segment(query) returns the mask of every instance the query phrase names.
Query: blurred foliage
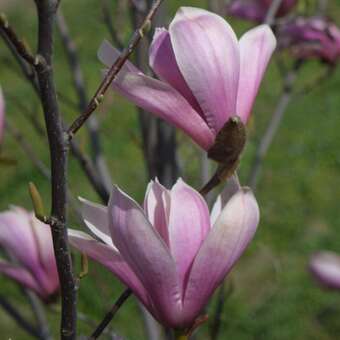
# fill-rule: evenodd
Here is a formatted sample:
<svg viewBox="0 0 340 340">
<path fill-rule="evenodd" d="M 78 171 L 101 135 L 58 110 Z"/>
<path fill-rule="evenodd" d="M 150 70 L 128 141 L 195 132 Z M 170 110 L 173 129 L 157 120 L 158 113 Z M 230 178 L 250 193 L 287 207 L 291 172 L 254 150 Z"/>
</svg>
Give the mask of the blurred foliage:
<svg viewBox="0 0 340 340">
<path fill-rule="evenodd" d="M 307 95 L 296 97 L 289 106 L 279 131 L 264 163 L 264 169 L 256 192 L 261 209 L 261 222 L 255 239 L 228 279 L 233 281 L 235 291 L 226 302 L 220 339 L 275 339 L 279 340 L 302 339 L 337 339 L 339 335 L 340 295 L 321 290 L 311 278 L 307 270 L 308 257 L 315 251 L 324 248 L 340 252 L 340 211 L 339 207 L 340 189 L 340 140 L 339 136 L 340 116 L 340 71 L 335 69 L 330 78 L 314 87 Z M 136 109 L 123 99 L 110 92 L 98 112 L 104 150 L 114 181 L 140 201 L 143 197 L 146 181 Z M 96 0 L 63 1 L 63 10 L 78 48 L 89 94 L 93 93 L 101 78 L 101 66 L 96 56 L 96 51 L 102 40 L 110 37 L 101 18 L 100 6 Z M 42 112 L 29 84 L 22 78 L 2 41 L 0 45 L 1 82 L 6 98 L 8 120 L 15 123 L 32 145 L 36 153 L 48 164 L 49 158 L 46 142 L 36 136 L 24 114 L 29 110 L 42 121 Z M 37 171 L 13 139 L 8 134 L 1 148 L 3 154 L 16 159 L 19 164 L 0 168 L 0 209 L 6 209 L 10 203 L 31 208 L 27 187 L 29 181 L 36 183 L 48 208 L 49 202 L 49 184 Z M 123 289 L 114 276 L 91 261 L 89 275 L 81 281 L 79 292 L 79 311 L 98 322 Z M 245 180 L 252 157 L 281 91 L 281 82 L 276 65 L 272 62 L 256 102 L 249 130 L 250 138 L 240 168 L 240 178 Z M 0 10 L 7 12 L 10 22 L 34 50 L 35 46 L 36 23 L 33 1 L 0 1 Z M 144 334 L 136 300 L 130 299 L 119 312 L 112 325 L 115 330 L 129 339 L 142 339 Z M 178 134 L 183 177 L 192 185 L 198 188 L 200 181 L 198 166 L 200 153 L 185 136 Z M 55 62 L 57 86 L 61 94 L 72 100 L 76 99 L 64 53 L 58 35 L 56 35 Z M 71 158 L 69 184 L 74 194 L 98 201 L 76 161 Z M 1 276 L 1 291 L 29 316 L 29 309 L 16 286 Z M 0 310 L 1 338 L 30 339 Z M 323 65 L 313 62 L 305 66 L 299 78 L 298 87 L 302 88 L 318 77 L 324 70 Z M 205 6 L 205 2 L 173 0 L 169 2 L 169 20 L 180 5 Z M 119 16 L 122 37 L 127 40 L 131 31 L 127 12 Z M 340 1 L 329 1 L 329 12 L 336 22 L 340 22 Z M 55 332 L 59 329 L 59 315 L 52 305 L 47 314 Z M 61 100 L 64 117 L 69 123 L 78 113 Z M 89 150 L 87 133 L 85 128 L 77 137 L 84 150 Z M 87 334 L 94 328 L 90 323 L 79 320 L 80 333 Z M 231 20 L 239 35 L 250 26 L 235 20 Z M 203 326 L 199 333 L 201 339 L 206 338 L 207 326 Z M 212 313 L 215 300 L 207 311 Z M 77 228 L 80 224 L 73 220 L 72 225 Z M 76 256 L 78 271 L 80 259 Z M 113 12 L 116 2 L 112 1 Z"/>
</svg>

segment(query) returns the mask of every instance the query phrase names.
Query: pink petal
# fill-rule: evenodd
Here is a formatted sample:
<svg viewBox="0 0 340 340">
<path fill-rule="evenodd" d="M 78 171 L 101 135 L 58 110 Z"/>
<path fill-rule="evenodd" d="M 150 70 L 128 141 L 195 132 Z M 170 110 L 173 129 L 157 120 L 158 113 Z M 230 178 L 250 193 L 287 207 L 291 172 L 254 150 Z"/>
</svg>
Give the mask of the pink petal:
<svg viewBox="0 0 340 340">
<path fill-rule="evenodd" d="M 82 205 L 81 206 L 82 216 L 86 225 L 91 231 L 92 233 L 105 243 L 113 247 L 114 247 L 111 236 L 109 228 L 108 215 L 108 211 L 107 207 L 102 205 L 91 202 L 85 199 L 78 197 Z"/>
<path fill-rule="evenodd" d="M 237 175 L 233 175 L 227 182 L 221 194 L 217 197 L 216 201 L 213 206 L 210 219 L 211 221 L 211 225 L 214 225 L 217 219 L 225 206 L 229 201 L 233 195 L 237 193 L 241 188 Z"/>
<path fill-rule="evenodd" d="M 29 270 L 34 271 L 40 266 L 39 252 L 35 237 L 32 231 L 31 219 L 29 214 L 24 210 L 20 208 L 14 208 L 11 210 L 0 213 L 0 245 L 19 262 L 28 268 Z"/>
<path fill-rule="evenodd" d="M 125 284 L 130 287 L 143 303 L 148 306 L 148 298 L 147 293 L 140 281 L 119 254 L 110 246 L 97 241 L 87 234 L 78 230 L 70 229 L 68 231 L 70 244 L 81 252 L 84 253 L 93 260 L 100 263 L 113 273 Z"/>
<path fill-rule="evenodd" d="M 192 315 L 198 314 L 208 301 L 210 296 L 228 273 L 242 254 L 253 237 L 256 230 L 259 219 L 259 209 L 255 198 L 249 190 L 241 190 L 232 197 L 218 218 L 216 224 L 211 230 L 198 253 L 195 260 L 190 273 L 187 289 L 185 293 L 184 308 L 188 318 Z"/>
<path fill-rule="evenodd" d="M 240 55 L 241 59 L 240 78 L 238 87 L 237 102 L 237 107 L 236 114 L 242 119 L 243 123 L 246 123 L 248 119 L 261 82 L 271 56 L 276 46 L 276 39 L 272 31 L 268 25 L 261 25 L 245 33 L 240 40 Z"/>
<path fill-rule="evenodd" d="M 210 223 L 208 207 L 202 196 L 196 191 L 179 179 L 171 191 L 171 201 L 170 210 L 169 229 L 170 247 L 172 255 L 175 259 L 177 270 L 183 290 L 185 285 L 187 273 L 198 251 L 210 228 Z"/>
<path fill-rule="evenodd" d="M 203 119 L 191 106 L 182 95 L 169 85 L 161 81 L 148 77 L 141 73 L 125 72 L 122 70 L 112 85 L 118 92 L 141 108 L 154 114 L 181 129 L 187 134 L 199 145 L 206 150 L 210 148 L 215 139 L 214 135 Z"/>
<path fill-rule="evenodd" d="M 166 245 L 158 233 L 147 220 L 141 207 L 128 196 L 116 187 L 114 187 L 109 203 L 110 219 L 110 227 L 113 240 L 124 259 L 140 280 L 151 298 L 154 307 L 157 312 L 158 319 L 169 325 L 176 323 L 182 304 L 180 291 L 177 278 L 175 263 Z"/>
<path fill-rule="evenodd" d="M 310 263 L 310 269 L 315 278 L 319 281 L 320 284 L 327 288 L 335 289 L 340 290 L 340 257 L 338 254 L 328 251 L 322 251 L 312 256 Z"/>
<path fill-rule="evenodd" d="M 209 126 L 218 132 L 230 116 L 235 115 L 236 111 L 236 102 L 239 74 L 239 55 L 238 42 L 234 32 L 227 22 L 217 15 L 201 9 L 186 7 L 181 7 L 177 13 L 169 28 L 172 43 L 178 66 L 186 82 L 193 93 L 204 113 Z"/>
<path fill-rule="evenodd" d="M 169 246 L 168 223 L 169 218 L 170 200 L 170 195 L 167 189 L 161 185 L 158 181 L 151 181 L 148 186 L 144 202 L 144 208 L 147 217 L 150 222 L 156 229 L 166 244 Z"/>
<path fill-rule="evenodd" d="M 152 43 L 150 46 L 149 57 L 150 65 L 159 78 L 170 84 L 173 87 L 187 100 L 194 109 L 196 111 L 204 118 L 203 113 L 196 99 L 184 79 L 179 69 L 176 61 L 169 34 L 167 30 L 163 28 L 156 28 Z"/>
<path fill-rule="evenodd" d="M 1 273 L 16 281 L 23 286 L 33 290 L 40 295 L 43 295 L 44 293 L 39 285 L 31 274 L 30 272 L 25 269 L 18 266 L 16 266 L 7 262 L 3 260 L 0 260 L 0 273 Z"/>
<path fill-rule="evenodd" d="M 43 223 L 36 219 L 32 212 L 31 216 L 32 222 L 31 221 L 32 228 L 37 244 L 40 262 L 41 269 L 39 271 L 39 279 L 40 283 L 44 288 L 47 294 L 51 294 L 55 292 L 59 287 L 59 280 L 57 268 L 54 253 L 52 236 L 51 231 L 49 226 Z"/>
<path fill-rule="evenodd" d="M 105 65 L 109 68 L 113 65 L 120 55 L 120 51 L 115 48 L 106 40 L 104 40 L 99 48 L 97 55 L 99 60 Z M 122 69 L 123 70 L 131 72 L 135 72 L 137 73 L 141 71 L 136 67 L 129 61 L 126 61 L 123 66 Z"/>
</svg>

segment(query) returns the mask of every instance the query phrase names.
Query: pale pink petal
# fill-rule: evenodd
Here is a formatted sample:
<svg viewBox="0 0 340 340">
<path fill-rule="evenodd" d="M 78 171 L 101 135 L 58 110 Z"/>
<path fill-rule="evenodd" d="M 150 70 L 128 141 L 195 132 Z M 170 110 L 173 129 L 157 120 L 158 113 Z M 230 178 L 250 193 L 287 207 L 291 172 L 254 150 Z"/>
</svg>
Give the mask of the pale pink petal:
<svg viewBox="0 0 340 340">
<path fill-rule="evenodd" d="M 114 88 L 125 97 L 143 109 L 152 113 L 181 129 L 187 134 L 199 145 L 207 151 L 213 143 L 215 138 L 213 133 L 203 119 L 192 107 L 181 94 L 169 85 L 163 82 L 144 75 L 140 73 L 127 72 L 121 71 L 113 84 Z"/>
<path fill-rule="evenodd" d="M 201 9 L 186 7 L 181 7 L 170 25 L 169 30 L 174 51 L 179 68 L 186 82 L 193 93 L 204 113 L 209 126 L 218 132 L 230 116 L 235 115 L 236 111 L 236 101 L 239 75 L 240 61 L 238 43 L 236 36 L 229 24 L 219 16 L 210 12 Z"/>
<path fill-rule="evenodd" d="M 90 230 L 93 234 L 105 243 L 113 247 L 114 247 L 111 237 L 110 230 L 109 231 L 108 212 L 107 207 L 102 205 L 91 202 L 85 199 L 79 197 L 80 203 L 81 201 L 81 206 L 82 216 L 86 225 Z"/>
<path fill-rule="evenodd" d="M 39 285 L 35 279 L 31 274 L 30 272 L 25 269 L 18 266 L 16 266 L 3 260 L 0 260 L 0 273 L 1 273 L 16 281 L 23 286 L 33 290 L 40 295 L 43 293 L 40 286 Z"/>
<path fill-rule="evenodd" d="M 225 206 L 233 195 L 237 193 L 241 188 L 238 177 L 237 175 L 233 175 L 227 182 L 222 192 L 217 198 L 214 204 L 210 215 L 211 225 L 213 226 Z"/>
<path fill-rule="evenodd" d="M 157 312 L 158 318 L 168 325 L 177 324 L 177 322 L 182 304 L 180 290 L 178 282 L 175 264 L 167 246 L 158 233 L 148 221 L 141 207 L 132 199 L 116 187 L 114 187 L 109 203 L 110 221 L 110 227 L 113 240 L 123 258 L 128 264 L 142 283 L 149 295 Z"/>
<path fill-rule="evenodd" d="M 105 65 L 109 68 L 111 67 L 118 58 L 120 55 L 120 51 L 115 48 L 106 40 L 104 40 L 99 48 L 97 55 L 99 60 Z M 124 64 L 122 68 L 122 72 L 124 70 L 126 71 L 139 73 L 141 71 L 136 67 L 129 61 L 127 60 Z"/>
<path fill-rule="evenodd" d="M 37 244 L 32 229 L 30 215 L 23 209 L 14 208 L 11 210 L 0 213 L 0 245 L 12 256 L 19 262 L 32 271 L 36 270 L 40 265 L 39 253 Z"/>
<path fill-rule="evenodd" d="M 179 179 L 172 189 L 171 192 L 170 217 L 169 222 L 169 233 L 171 253 L 175 260 L 178 274 L 182 285 L 182 289 L 184 288 L 188 270 L 191 266 L 194 259 L 198 251 L 210 228 L 209 210 L 205 201 L 201 195 L 196 191 Z"/>
<path fill-rule="evenodd" d="M 184 306 L 184 310 L 188 318 L 193 315 L 197 315 L 206 304 L 214 291 L 231 269 L 242 254 L 253 237 L 257 227 L 259 219 L 259 209 L 255 198 L 249 190 L 241 190 L 232 197 L 218 218 L 216 224 L 211 230 L 198 253 L 192 267 L 185 295 Z"/>
<path fill-rule="evenodd" d="M 261 25 L 249 31 L 243 35 L 239 42 L 241 63 L 240 70 L 240 78 L 238 86 L 237 101 L 237 105 L 236 114 L 242 119 L 243 123 L 246 123 L 248 119 L 261 82 L 272 54 L 276 46 L 276 39 L 272 31 L 268 25 Z"/>
<path fill-rule="evenodd" d="M 157 181 L 151 181 L 148 186 L 145 197 L 144 202 L 144 210 L 149 221 L 156 229 L 166 244 L 169 246 L 168 226 L 170 198 L 168 190 L 164 187 Z"/>
<path fill-rule="evenodd" d="M 340 256 L 333 252 L 327 251 L 323 251 L 313 255 L 310 262 L 310 269 L 315 278 L 317 279 L 320 284 L 327 288 L 335 289 L 340 290 Z"/>
<path fill-rule="evenodd" d="M 204 118 L 203 113 L 197 101 L 182 75 L 177 64 L 171 42 L 169 32 L 163 28 L 156 28 L 152 43 L 150 44 L 149 59 L 150 65 L 159 78 L 165 81 L 175 88 L 190 104 L 194 109 L 196 111 Z"/>
<path fill-rule="evenodd" d="M 3 138 L 4 127 L 5 117 L 5 104 L 3 95 L 1 87 L 0 88 L 0 144 Z"/>
<path fill-rule="evenodd" d="M 116 251 L 111 247 L 96 240 L 86 233 L 73 229 L 69 229 L 68 232 L 70 244 L 81 252 L 87 255 L 88 257 L 101 264 L 116 275 L 123 283 L 130 287 L 142 302 L 148 306 L 148 300 L 147 293 L 140 281 L 133 272 L 128 265 Z"/>
<path fill-rule="evenodd" d="M 48 294 L 52 294 L 58 289 L 59 285 L 59 281 L 57 268 L 54 253 L 52 236 L 50 226 L 43 223 L 36 219 L 33 213 L 31 215 L 31 220 L 32 230 L 36 239 L 40 262 L 40 267 L 42 267 L 38 270 L 39 280 L 40 284 L 44 287 L 44 289 Z"/>
</svg>

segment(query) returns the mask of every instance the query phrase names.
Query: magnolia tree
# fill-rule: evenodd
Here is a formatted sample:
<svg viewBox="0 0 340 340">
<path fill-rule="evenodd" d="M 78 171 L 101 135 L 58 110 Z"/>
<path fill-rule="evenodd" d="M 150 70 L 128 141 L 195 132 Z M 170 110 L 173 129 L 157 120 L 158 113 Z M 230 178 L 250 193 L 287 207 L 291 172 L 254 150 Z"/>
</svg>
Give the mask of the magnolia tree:
<svg viewBox="0 0 340 340">
<path fill-rule="evenodd" d="M 220 313 L 225 299 L 221 295 L 215 315 L 209 319 L 205 311 L 213 294 L 224 281 L 253 238 L 259 223 L 259 208 L 254 193 L 262 162 L 281 122 L 288 103 L 295 95 L 294 85 L 301 69 L 311 59 L 318 60 L 327 71 L 335 66 L 340 55 L 340 32 L 334 23 L 323 17 L 324 4 L 317 6 L 311 18 L 297 11 L 298 1 L 235 1 L 216 7 L 209 2 L 209 8 L 220 8 L 219 14 L 195 7 L 180 7 L 168 25 L 164 20 L 167 1 L 128 1 L 134 32 L 126 45 L 110 13 L 110 3 L 102 1 L 103 19 L 109 30 L 114 46 L 104 39 L 98 50 L 98 58 L 104 64 L 103 79 L 89 101 L 76 47 L 61 9 L 62 3 L 56 0 L 35 0 L 38 25 L 36 52 L 17 34 L 15 26 L 3 13 L 0 18 L 0 32 L 5 46 L 40 102 L 44 115 L 45 127 L 33 116 L 29 116 L 33 129 L 43 138 L 47 135 L 50 157 L 50 167 L 46 166 L 36 152 L 25 139 L 19 127 L 8 119 L 4 125 L 6 95 L 13 90 L 3 82 L 4 96 L 0 91 L 0 140 L 7 133 L 12 135 L 39 171 L 50 180 L 51 204 L 49 213 L 38 189 L 33 183 L 28 184 L 34 212 L 15 206 L 0 214 L 0 244 L 3 256 L 0 262 L 0 272 L 19 284 L 30 303 L 38 323 L 32 325 L 12 303 L 10 295 L 1 299 L 1 305 L 26 331 L 37 338 L 50 339 L 51 335 L 45 315 L 45 306 L 60 303 L 60 339 L 74 339 L 78 336 L 77 291 L 82 288 L 80 279 L 87 274 L 88 258 L 99 263 L 127 286 L 109 312 L 93 330 L 90 338 L 95 339 L 108 330 L 109 323 L 131 294 L 138 299 L 149 339 L 175 338 L 188 339 L 195 333 L 200 336 L 200 324 L 211 322 L 211 338 L 216 340 L 220 327 Z M 150 182 L 145 185 L 145 197 L 142 205 L 135 200 L 137 193 L 126 194 L 117 183 L 113 184 L 102 147 L 95 113 L 104 100 L 106 93 L 113 90 L 138 106 L 143 153 Z M 257 149 L 246 188 L 240 184 L 237 172 L 247 139 L 247 127 L 255 100 L 268 65 L 277 46 L 279 55 L 287 54 L 291 66 L 284 69 L 282 93 Z M 217 165 L 201 188 L 194 188 L 179 177 L 179 172 L 185 173 L 178 164 L 176 130 L 184 132 L 207 158 Z M 79 116 L 72 122 L 66 122 L 59 105 L 64 99 L 55 85 L 53 56 L 55 26 L 59 33 L 65 51 L 78 101 Z M 312 258 L 310 269 L 320 281 L 333 288 L 339 288 L 339 260 L 336 255 L 320 253 Z M 102 205 L 83 198 L 75 200 L 73 195 L 86 196 L 80 191 L 74 193 L 68 188 L 68 153 L 76 159 L 94 191 L 102 201 Z M 238 39 L 224 15 L 236 16 L 257 23 Z M 76 139 L 77 132 L 84 127 L 88 129 L 93 157 L 88 156 Z M 68 205 L 88 229 L 88 234 L 76 227 L 68 218 Z M 72 261 L 70 245 L 82 259 L 82 272 L 77 274 Z M 216 197 L 211 209 L 206 199 L 213 191 Z M 1 149 L 1 165 L 6 165 L 6 149 Z M 128 60 L 134 52 L 136 56 L 135 63 Z M 117 9 L 126 1 L 118 1 Z"/>
</svg>

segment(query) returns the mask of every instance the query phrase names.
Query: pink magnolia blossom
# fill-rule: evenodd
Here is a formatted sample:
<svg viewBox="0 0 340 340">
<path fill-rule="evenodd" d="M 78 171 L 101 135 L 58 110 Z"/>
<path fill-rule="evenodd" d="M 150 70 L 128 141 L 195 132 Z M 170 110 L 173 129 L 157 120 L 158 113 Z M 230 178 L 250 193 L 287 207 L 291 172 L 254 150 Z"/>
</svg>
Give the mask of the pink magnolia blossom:
<svg viewBox="0 0 340 340">
<path fill-rule="evenodd" d="M 323 251 L 313 255 L 310 262 L 309 267 L 311 272 L 315 278 L 322 286 L 326 288 L 340 290 L 340 256 L 333 252 L 327 251 Z"/>
<path fill-rule="evenodd" d="M 183 7 L 178 10 L 168 29 L 157 28 L 149 52 L 149 64 L 160 80 L 145 75 L 131 63 L 127 62 L 120 72 L 113 84 L 113 88 L 140 107 L 166 120 L 184 131 L 199 145 L 207 151 L 214 143 L 216 135 L 231 116 L 238 115 L 245 124 L 248 119 L 261 81 L 270 58 L 276 45 L 276 40 L 269 26 L 262 25 L 245 33 L 239 41 L 229 24 L 219 16 L 202 9 Z M 98 52 L 99 59 L 108 67 L 112 65 L 120 53 L 104 40 Z"/>
<path fill-rule="evenodd" d="M 3 138 L 4 127 L 5 115 L 5 103 L 1 87 L 0 88 L 0 144 Z"/>
<path fill-rule="evenodd" d="M 227 7 L 227 14 L 244 19 L 260 23 L 264 21 L 269 10 L 272 4 L 273 0 L 232 0 Z M 277 17 L 281 17 L 285 15 L 291 11 L 294 7 L 297 4 L 298 0 L 283 0 L 277 12 Z"/>
<path fill-rule="evenodd" d="M 340 29 L 333 23 L 323 18 L 319 17 L 304 18 L 300 17 L 288 22 L 282 26 L 279 32 L 280 48 L 290 48 L 293 53 L 297 58 L 304 59 L 319 59 L 330 64 L 335 64 L 340 56 Z"/>
<path fill-rule="evenodd" d="M 87 226 L 100 241 L 76 229 L 69 231 L 70 244 L 111 270 L 124 283 L 129 286 L 155 318 L 165 325 L 174 328 L 190 327 L 198 316 L 215 290 L 242 254 L 253 237 L 259 221 L 259 212 L 257 203 L 252 193 L 247 189 L 241 188 L 233 178 L 215 204 L 210 217 L 207 205 L 202 196 L 180 179 L 169 191 L 157 182 L 151 182 L 148 187 L 144 202 L 144 209 L 126 194 L 116 187 L 113 190 L 108 207 L 92 203 L 82 199 L 83 216 Z"/>
<path fill-rule="evenodd" d="M 22 208 L 12 206 L 11 210 L 0 213 L 0 245 L 11 258 L 11 263 L 4 259 L 0 259 L 0 272 L 16 281 L 20 284 L 36 292 L 45 302 L 59 290 L 59 283 L 53 247 L 51 232 L 49 226 L 44 224 L 35 218 L 33 214 L 28 212 Z"/>
</svg>

